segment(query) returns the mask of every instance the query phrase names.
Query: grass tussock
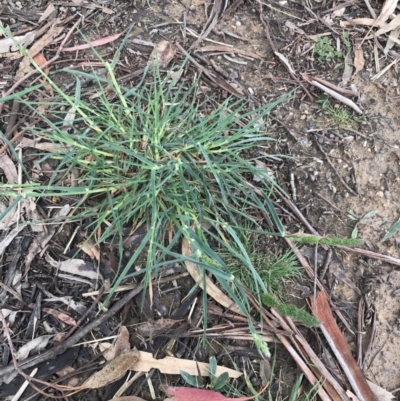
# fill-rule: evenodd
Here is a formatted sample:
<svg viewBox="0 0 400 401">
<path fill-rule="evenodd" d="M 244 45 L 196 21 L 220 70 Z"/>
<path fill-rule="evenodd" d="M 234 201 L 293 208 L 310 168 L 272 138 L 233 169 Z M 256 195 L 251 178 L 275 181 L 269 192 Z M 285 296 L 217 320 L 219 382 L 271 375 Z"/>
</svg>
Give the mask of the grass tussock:
<svg viewBox="0 0 400 401">
<path fill-rule="evenodd" d="M 11 206 L 24 197 L 45 198 L 58 197 L 72 204 L 74 219 L 89 222 L 84 229 L 99 243 L 109 239 L 119 239 L 119 251 L 122 261 L 123 249 L 123 230 L 130 226 L 133 231 L 141 226 L 147 227 L 147 234 L 128 262 L 122 267 L 114 283 L 114 289 L 125 278 L 142 251 L 146 250 L 146 267 L 132 274 L 145 274 L 146 281 L 163 264 L 184 261 L 177 248 L 183 236 L 188 239 L 194 252 L 192 260 L 215 276 L 224 289 L 246 311 L 247 307 L 237 295 L 236 276 L 214 249 L 223 249 L 235 257 L 251 278 L 255 292 L 266 293 L 265 277 L 255 268 L 241 239 L 244 222 L 249 226 L 256 227 L 251 211 L 255 210 L 274 227 L 274 234 L 283 235 L 284 229 L 270 200 L 277 185 L 268 173 L 259 168 L 249 156 L 259 144 L 263 145 L 272 140 L 265 133 L 265 123 L 269 112 L 285 98 L 248 112 L 244 103 L 227 99 L 220 104 L 210 99 L 201 99 L 197 93 L 197 85 L 161 76 L 156 69 L 153 75 L 147 73 L 139 84 L 132 88 L 125 88 L 117 82 L 114 69 L 119 52 L 110 64 L 103 60 L 108 78 L 99 77 L 95 72 L 89 73 L 72 70 L 63 70 L 76 83 L 74 93 L 67 93 L 50 78 L 42 74 L 46 82 L 15 94 L 4 100 L 16 98 L 42 120 L 42 124 L 28 127 L 27 135 L 54 143 L 58 150 L 51 152 L 38 152 L 38 162 L 50 161 L 56 166 L 53 174 L 45 182 L 32 179 L 27 172 L 22 185 L 5 185 L 3 194 L 8 197 Z M 32 96 L 33 91 L 50 84 L 55 96 L 39 101 Z M 92 82 L 91 97 L 81 89 L 83 80 Z M 74 186 L 66 185 L 72 172 L 79 173 Z M 256 184 L 251 180 L 255 175 L 261 180 Z M 183 66 L 176 75 L 180 76 Z"/>
</svg>

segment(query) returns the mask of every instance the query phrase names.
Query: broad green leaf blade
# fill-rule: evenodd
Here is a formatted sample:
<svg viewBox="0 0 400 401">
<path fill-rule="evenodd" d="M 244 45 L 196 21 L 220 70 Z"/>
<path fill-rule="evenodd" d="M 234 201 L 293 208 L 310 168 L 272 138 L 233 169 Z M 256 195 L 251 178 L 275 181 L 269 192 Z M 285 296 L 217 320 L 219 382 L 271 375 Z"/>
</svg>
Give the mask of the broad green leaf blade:
<svg viewBox="0 0 400 401">
<path fill-rule="evenodd" d="M 392 225 L 386 233 L 382 240 L 380 241 L 382 242 L 386 241 L 388 239 L 398 232 L 400 229 L 400 219 Z"/>
<path fill-rule="evenodd" d="M 199 388 L 200 387 L 199 385 L 198 378 L 194 376 L 193 376 L 186 372 L 181 370 L 180 373 L 181 376 L 186 383 L 193 387 Z"/>
<path fill-rule="evenodd" d="M 229 375 L 228 372 L 224 372 L 216 378 L 213 384 L 212 389 L 215 391 L 219 391 L 227 384 L 229 379 Z"/>
</svg>

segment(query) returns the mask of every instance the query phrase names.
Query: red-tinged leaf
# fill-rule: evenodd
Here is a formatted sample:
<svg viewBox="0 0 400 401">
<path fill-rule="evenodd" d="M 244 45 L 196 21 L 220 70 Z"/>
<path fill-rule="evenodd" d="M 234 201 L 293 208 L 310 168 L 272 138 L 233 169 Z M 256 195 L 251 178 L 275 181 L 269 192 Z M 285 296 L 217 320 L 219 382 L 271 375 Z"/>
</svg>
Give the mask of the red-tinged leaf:
<svg viewBox="0 0 400 401">
<path fill-rule="evenodd" d="M 37 53 L 33 58 L 34 62 L 40 67 L 42 67 L 47 61 L 47 60 L 43 54 L 44 53 Z M 45 86 L 46 91 L 52 96 L 54 95 L 52 88 L 50 84 L 49 84 Z M 49 67 L 45 67 L 44 70 L 44 71 L 47 76 L 50 70 L 50 68 Z M 40 79 L 40 82 L 44 83 L 44 79 Z"/>
<path fill-rule="evenodd" d="M 62 312 L 49 308 L 42 308 L 43 312 L 47 313 L 53 316 L 57 319 L 67 324 L 72 326 L 76 326 L 77 324 L 75 320 L 71 317 Z"/>
<path fill-rule="evenodd" d="M 73 51 L 89 49 L 89 48 L 103 45 L 109 43 L 110 43 L 118 39 L 123 33 L 124 32 L 117 34 L 116 34 L 99 39 L 93 41 L 89 43 L 75 46 L 67 48 L 64 48 L 63 51 Z"/>
<path fill-rule="evenodd" d="M 194 388 L 180 387 L 161 386 L 161 389 L 167 393 L 170 398 L 163 400 L 166 401 L 248 401 L 253 399 L 257 397 L 263 393 L 268 387 L 270 383 L 267 383 L 265 387 L 258 393 L 252 396 L 247 397 L 233 398 L 228 398 L 221 394 L 215 391 Z"/>
<path fill-rule="evenodd" d="M 38 66 L 41 67 L 47 62 L 46 58 L 45 57 L 42 53 L 39 53 L 33 57 L 33 59 Z M 49 72 L 49 67 L 45 67 L 44 71 L 47 75 Z"/>
</svg>

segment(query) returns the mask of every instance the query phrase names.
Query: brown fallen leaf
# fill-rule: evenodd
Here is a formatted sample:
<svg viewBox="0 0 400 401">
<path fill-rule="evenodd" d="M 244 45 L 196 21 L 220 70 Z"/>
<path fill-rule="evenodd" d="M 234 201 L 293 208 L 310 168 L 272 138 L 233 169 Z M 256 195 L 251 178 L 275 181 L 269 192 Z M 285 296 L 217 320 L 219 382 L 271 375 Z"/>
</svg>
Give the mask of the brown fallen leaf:
<svg viewBox="0 0 400 401">
<path fill-rule="evenodd" d="M 226 308 L 238 314 L 243 315 L 244 314 L 233 301 L 218 288 L 211 280 L 208 276 L 205 276 L 205 284 L 206 288 L 204 288 L 204 277 L 205 273 L 203 269 L 198 267 L 196 264 L 186 259 L 185 264 L 187 269 L 189 273 L 197 284 L 204 290 L 206 290 L 207 294 L 217 302 Z M 192 257 L 193 253 L 188 240 L 185 238 L 182 242 L 182 256 Z"/>
<path fill-rule="evenodd" d="M 57 11 L 55 7 L 52 3 L 50 3 L 45 10 L 39 19 L 38 23 L 39 22 L 40 23 L 47 19 L 48 17 L 52 16 L 53 12 L 56 16 L 57 12 Z"/>
<path fill-rule="evenodd" d="M 62 322 L 72 326 L 76 326 L 77 324 L 75 320 L 71 317 L 63 312 L 54 310 L 55 309 L 49 308 L 42 308 L 42 311 L 46 313 L 51 315 Z"/>
<path fill-rule="evenodd" d="M 400 32 L 400 28 L 396 28 L 391 32 L 387 41 L 386 44 L 384 51 L 385 56 L 387 56 L 389 51 L 390 50 L 391 50 L 396 43 L 398 44 L 400 43 L 399 38 Z"/>
<path fill-rule="evenodd" d="M 374 23 L 375 26 L 380 26 L 381 24 L 386 22 L 391 15 L 396 9 L 398 1 L 399 0 L 386 0 L 383 6 L 380 14 L 376 19 Z"/>
<path fill-rule="evenodd" d="M 149 59 L 148 64 L 150 67 L 156 60 L 162 68 L 166 68 L 175 56 L 176 52 L 174 45 L 170 42 L 164 40 L 157 43 L 152 52 Z"/>
<path fill-rule="evenodd" d="M 39 53 L 33 57 L 33 61 L 40 67 L 41 67 L 47 63 L 47 60 L 43 54 L 44 53 Z M 49 84 L 45 86 L 45 90 L 49 93 L 50 96 L 54 96 L 54 93 L 51 85 Z M 45 67 L 44 72 L 47 76 L 50 70 L 50 68 L 49 67 Z M 42 78 L 41 77 L 40 82 L 44 83 L 46 81 Z"/>
<path fill-rule="evenodd" d="M 45 258 L 48 263 L 59 271 L 68 272 L 66 273 L 74 274 L 91 279 L 95 280 L 99 278 L 99 274 L 96 267 L 93 262 L 85 261 L 81 259 L 71 259 L 64 261 L 57 261 L 52 258 L 49 254 L 45 254 Z"/>
<path fill-rule="evenodd" d="M 371 35 L 367 36 L 366 39 L 370 39 L 375 38 L 386 33 L 394 30 L 400 26 L 400 15 L 397 15 L 394 19 L 390 21 L 390 23 L 382 25 L 380 29 Z"/>
<path fill-rule="evenodd" d="M 152 338 L 160 335 L 168 333 L 168 330 L 172 328 L 176 324 L 180 321 L 179 320 L 169 319 L 161 319 L 154 322 L 146 322 L 139 325 L 136 331 L 141 335 L 145 337 L 149 337 L 151 342 Z"/>
<path fill-rule="evenodd" d="M 321 324 L 320 328 L 328 343 L 336 357 L 357 397 L 361 400 L 366 401 L 378 401 L 368 384 L 363 373 L 353 357 L 349 346 L 347 342 L 333 317 L 332 313 L 325 294 L 322 292 L 318 292 L 315 297 L 310 298 L 313 314 L 320 320 Z"/>
<path fill-rule="evenodd" d="M 18 177 L 17 170 L 14 163 L 9 156 L 5 153 L 4 153 L 0 155 L 0 169 L 3 170 L 5 176 L 8 184 L 16 184 L 18 181 Z"/>
<path fill-rule="evenodd" d="M 47 345 L 50 339 L 54 337 L 53 335 L 45 335 L 36 338 L 30 341 L 21 347 L 16 354 L 16 358 L 19 362 L 27 358 L 31 352 L 35 352 L 36 353 L 45 348 Z"/>
<path fill-rule="evenodd" d="M 386 390 L 370 381 L 367 380 L 367 382 L 373 392 L 379 401 L 392 401 L 395 397 L 392 393 Z"/>
<path fill-rule="evenodd" d="M 96 260 L 100 261 L 100 250 L 99 245 L 94 242 L 94 241 L 90 239 L 77 244 L 78 249 L 79 248 L 85 253 L 92 259 L 96 259 Z"/>
<path fill-rule="evenodd" d="M 111 361 L 113 360 L 118 356 L 122 354 L 130 349 L 129 337 L 129 333 L 126 327 L 121 325 L 119 334 L 110 348 L 103 352 L 103 356 L 107 361 Z"/>
<path fill-rule="evenodd" d="M 112 383 L 120 379 L 125 375 L 128 370 L 133 370 L 140 357 L 139 351 L 135 350 L 129 350 L 120 355 L 110 362 L 105 365 L 104 368 L 89 377 L 87 381 L 83 383 L 82 387 L 88 389 L 93 389 L 100 388 L 107 385 Z"/>
<path fill-rule="evenodd" d="M 34 40 L 36 35 L 36 31 L 32 32 L 29 32 L 24 35 L 20 36 L 16 36 L 12 38 L 5 38 L 0 40 L 0 54 L 4 56 L 6 54 L 13 52 L 18 52 L 19 48 L 18 44 L 21 46 L 26 47 L 30 45 Z"/>
<path fill-rule="evenodd" d="M 26 137 L 24 137 L 19 144 L 22 148 L 30 147 L 36 149 L 54 153 L 66 153 L 68 149 L 67 148 L 67 147 L 60 143 L 56 144 L 51 142 L 39 142 L 40 138 L 35 139 L 31 139 Z"/>
<path fill-rule="evenodd" d="M 181 370 L 196 376 L 200 373 L 203 376 L 210 376 L 209 364 L 205 363 L 197 362 L 193 360 L 182 359 L 168 356 L 162 359 L 155 359 L 151 353 L 139 351 L 140 357 L 134 369 L 135 371 L 148 372 L 152 369 L 158 369 L 161 373 L 170 374 L 175 374 L 179 375 Z M 227 372 L 230 378 L 237 378 L 243 375 L 241 372 L 221 366 L 217 366 L 216 376 L 218 376 L 225 372 Z"/>
<path fill-rule="evenodd" d="M 361 47 L 361 39 L 357 39 L 354 48 L 354 62 L 353 62 L 355 69 L 354 75 L 363 70 L 365 63 L 365 61 L 363 51 Z"/>
</svg>

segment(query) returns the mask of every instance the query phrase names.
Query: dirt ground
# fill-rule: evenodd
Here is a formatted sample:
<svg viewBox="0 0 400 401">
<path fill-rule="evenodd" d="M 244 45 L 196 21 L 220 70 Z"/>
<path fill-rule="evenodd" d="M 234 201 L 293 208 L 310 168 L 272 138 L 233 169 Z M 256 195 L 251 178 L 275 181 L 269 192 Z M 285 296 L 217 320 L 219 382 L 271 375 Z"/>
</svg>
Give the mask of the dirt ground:
<svg viewBox="0 0 400 401">
<path fill-rule="evenodd" d="M 399 235 L 395 234 L 385 242 L 381 241 L 386 232 L 400 216 L 400 174 L 400 120 L 398 68 L 395 64 L 376 80 L 376 59 L 381 71 L 397 57 L 397 44 L 386 58 L 379 49 L 379 58 L 375 57 L 373 40 L 366 40 L 362 46 L 365 64 L 359 72 L 351 74 L 344 87 L 356 89 L 358 95 L 352 98 L 364 112 L 360 114 L 323 94 L 320 90 L 306 83 L 307 90 L 314 96 L 312 100 L 296 81 L 303 74 L 316 76 L 341 87 L 345 66 L 344 59 L 339 57 L 329 61 L 319 61 L 313 50 L 316 35 L 326 35 L 343 49 L 344 43 L 337 38 L 348 31 L 352 49 L 367 32 L 368 27 L 343 28 L 344 14 L 353 18 L 369 15 L 363 2 L 349 1 L 343 14 L 337 13 L 337 2 L 269 2 L 264 5 L 263 12 L 270 28 L 270 36 L 278 51 L 289 61 L 295 72 L 294 77 L 276 56 L 260 20 L 259 3 L 245 0 L 236 10 L 221 19 L 202 46 L 229 46 L 257 54 L 260 59 L 215 50 L 199 53 L 198 48 L 193 51 L 203 58 L 204 66 L 219 73 L 255 105 L 266 104 L 296 87 L 293 97 L 272 112 L 268 133 L 277 140 L 272 148 L 275 153 L 292 156 L 292 162 L 276 168 L 279 181 L 314 229 L 322 236 L 351 237 L 357 224 L 357 236 L 366 240 L 365 249 L 399 258 Z M 133 39 L 156 43 L 162 40 L 180 43 L 186 50 L 194 40 L 192 32 L 200 33 L 207 19 L 206 14 L 210 9 L 208 2 L 196 0 L 187 3 L 173 0 L 147 1 L 98 1 L 84 3 L 100 6 L 92 9 L 83 7 L 83 1 L 73 0 L 69 2 L 41 1 L 32 2 L 4 0 L 3 6 L 11 5 L 32 17 L 53 3 L 59 18 L 67 18 L 78 13 L 85 13 L 84 33 L 91 41 L 121 32 L 133 24 L 132 34 L 123 52 L 122 65 L 127 75 L 142 68 L 152 50 L 151 46 L 138 44 Z M 352 327 L 357 327 L 357 313 L 360 294 L 366 297 L 371 308 L 375 310 L 375 339 L 363 367 L 368 379 L 390 391 L 400 388 L 400 274 L 398 267 L 357 254 L 339 251 L 339 260 L 334 263 L 336 271 L 328 271 L 325 281 L 335 302 L 345 304 Z M 11 62 L 6 59 L 1 61 L 4 72 L 1 80 L 5 88 L 12 79 Z M 294 220 L 286 219 L 288 232 L 308 231 Z M 4 17 L 4 26 L 25 20 L 24 14 Z M 356 335 L 346 332 L 347 338 L 355 354 L 357 350 Z M 207 83 L 210 96 L 214 90 L 224 96 L 228 95 L 215 85 Z M 115 49 L 115 42 L 101 48 L 111 54 Z M 80 35 L 75 35 L 70 45 L 84 43 Z M 381 3 L 372 1 L 372 6 L 379 14 Z M 330 108 L 323 108 L 320 99 L 330 101 Z M 376 210 L 374 217 L 362 219 L 363 215 Z M 338 278 L 338 269 L 351 286 Z M 371 335 L 372 325 L 366 327 L 366 338 Z M 344 108 L 347 113 L 341 120 L 338 115 Z M 324 251 L 320 249 L 320 264 L 325 257 Z M 318 19 L 307 11 L 310 6 Z M 339 179 L 332 166 L 341 177 L 346 186 Z M 315 263 L 309 253 L 310 264 Z"/>
</svg>

